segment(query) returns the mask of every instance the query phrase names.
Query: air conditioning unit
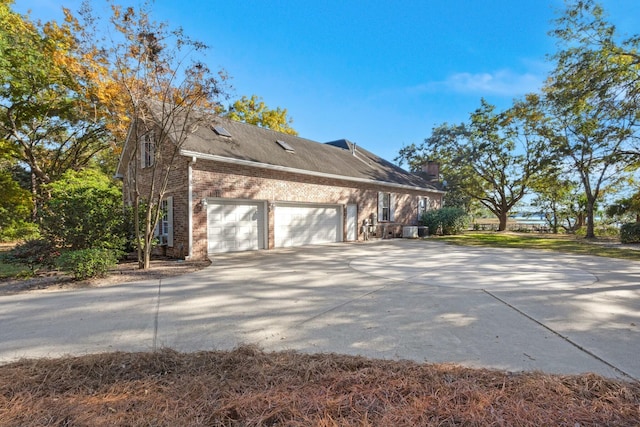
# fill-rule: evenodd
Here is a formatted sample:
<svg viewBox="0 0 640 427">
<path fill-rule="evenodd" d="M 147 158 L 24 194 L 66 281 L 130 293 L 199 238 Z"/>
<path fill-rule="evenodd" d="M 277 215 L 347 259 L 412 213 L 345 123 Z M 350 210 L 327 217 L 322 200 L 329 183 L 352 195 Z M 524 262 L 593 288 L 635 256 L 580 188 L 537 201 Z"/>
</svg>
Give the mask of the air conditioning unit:
<svg viewBox="0 0 640 427">
<path fill-rule="evenodd" d="M 403 229 L 403 238 L 418 238 L 418 227 L 416 226 L 404 226 Z"/>
</svg>

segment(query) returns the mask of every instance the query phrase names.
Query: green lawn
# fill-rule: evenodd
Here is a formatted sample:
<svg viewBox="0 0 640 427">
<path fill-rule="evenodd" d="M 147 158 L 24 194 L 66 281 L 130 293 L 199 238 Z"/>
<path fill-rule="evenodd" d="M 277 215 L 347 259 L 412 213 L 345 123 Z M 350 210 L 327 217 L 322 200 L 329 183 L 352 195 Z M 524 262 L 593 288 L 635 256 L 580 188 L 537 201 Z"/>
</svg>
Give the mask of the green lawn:
<svg viewBox="0 0 640 427">
<path fill-rule="evenodd" d="M 19 264 L 14 264 L 6 262 L 5 256 L 8 251 L 14 247 L 10 244 L 0 244 L 0 279 L 15 277 L 22 277 L 31 275 L 30 269 L 26 266 Z"/>
<path fill-rule="evenodd" d="M 0 260 L 0 279 L 15 277 L 23 277 L 31 275 L 31 271 L 28 267 L 17 264 L 9 264 L 5 262 L 1 257 Z"/>
<path fill-rule="evenodd" d="M 471 232 L 460 235 L 435 237 L 439 241 L 445 241 L 456 245 L 498 247 L 547 250 L 573 254 L 591 255 L 640 261 L 640 250 L 627 249 L 603 245 L 604 240 L 597 240 L 593 241 L 573 236 L 561 235 L 535 235 L 508 233 L 501 233 L 489 232 L 485 233 Z"/>
</svg>

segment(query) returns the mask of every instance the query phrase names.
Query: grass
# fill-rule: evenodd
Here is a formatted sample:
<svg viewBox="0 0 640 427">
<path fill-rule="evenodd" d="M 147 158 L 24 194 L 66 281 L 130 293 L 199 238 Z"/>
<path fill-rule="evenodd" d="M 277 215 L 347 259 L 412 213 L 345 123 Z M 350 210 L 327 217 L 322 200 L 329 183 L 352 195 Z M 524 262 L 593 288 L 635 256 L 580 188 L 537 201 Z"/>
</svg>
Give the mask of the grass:
<svg viewBox="0 0 640 427">
<path fill-rule="evenodd" d="M 640 250 L 609 246 L 606 245 L 607 240 L 593 240 L 567 235 L 541 235 L 510 233 L 482 232 L 469 232 L 460 235 L 436 237 L 437 241 L 445 241 L 457 245 L 532 249 L 561 252 L 570 254 L 589 255 L 640 261 Z"/>
<path fill-rule="evenodd" d="M 26 277 L 32 275 L 32 271 L 26 266 L 21 264 L 7 262 L 5 257 L 8 252 L 14 247 L 14 244 L 4 243 L 0 243 L 0 279 L 4 279 L 18 277 Z"/>
<path fill-rule="evenodd" d="M 252 346 L 243 346 L 232 351 L 202 352 L 187 354 L 166 350 L 153 353 L 115 353 L 49 360 L 24 360 L 0 367 L 0 424 L 4 426 L 89 426 L 123 425 L 132 426 L 415 426 L 511 426 L 631 426 L 640 423 L 640 384 L 603 378 L 596 375 L 562 376 L 537 373 L 512 373 L 442 364 L 423 364 L 407 361 L 378 360 L 332 354 L 307 355 L 294 352 L 266 353 Z"/>
<path fill-rule="evenodd" d="M 28 267 L 21 265 L 15 264 L 11 264 L 4 262 L 0 256 L 0 279 L 6 279 L 18 277 L 27 277 L 32 275 L 32 271 Z"/>
</svg>

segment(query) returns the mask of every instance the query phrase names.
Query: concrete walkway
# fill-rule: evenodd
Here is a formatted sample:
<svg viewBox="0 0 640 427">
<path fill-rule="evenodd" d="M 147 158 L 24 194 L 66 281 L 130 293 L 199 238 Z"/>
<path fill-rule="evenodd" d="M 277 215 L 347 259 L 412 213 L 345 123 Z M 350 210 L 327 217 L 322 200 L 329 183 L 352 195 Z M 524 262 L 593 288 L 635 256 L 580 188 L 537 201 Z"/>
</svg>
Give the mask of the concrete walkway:
<svg viewBox="0 0 640 427">
<path fill-rule="evenodd" d="M 0 297 L 0 363 L 23 357 L 53 356 L 120 350 L 145 351 L 168 346 L 181 351 L 230 349 L 241 343 L 255 343 L 267 350 L 293 349 L 306 352 L 335 352 L 380 358 L 452 363 L 514 371 L 531 370 L 568 374 L 588 372 L 627 379 L 640 379 L 640 263 L 605 258 L 563 255 L 547 252 L 450 246 L 432 241 L 393 240 L 368 243 L 344 244 L 219 255 L 205 271 L 161 281 L 148 281 L 103 288 L 31 293 Z"/>
</svg>

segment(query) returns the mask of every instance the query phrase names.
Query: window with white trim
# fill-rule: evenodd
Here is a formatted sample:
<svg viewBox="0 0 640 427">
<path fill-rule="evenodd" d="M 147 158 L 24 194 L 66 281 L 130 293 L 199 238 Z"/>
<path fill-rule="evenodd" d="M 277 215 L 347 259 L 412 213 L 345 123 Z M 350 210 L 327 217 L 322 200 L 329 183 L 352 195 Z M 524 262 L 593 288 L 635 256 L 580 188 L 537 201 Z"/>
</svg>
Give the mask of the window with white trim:
<svg viewBox="0 0 640 427">
<path fill-rule="evenodd" d="M 420 220 L 423 214 L 429 210 L 433 208 L 432 207 L 431 201 L 429 197 L 419 197 L 418 200 L 418 220 Z"/>
<path fill-rule="evenodd" d="M 160 207 L 160 216 L 156 230 L 156 235 L 161 245 L 173 246 L 173 197 L 169 196 L 162 200 Z"/>
<path fill-rule="evenodd" d="M 142 136 L 141 145 L 141 164 L 142 168 L 147 168 L 153 166 L 155 157 L 155 144 L 153 136 L 153 132 L 149 132 Z"/>
<path fill-rule="evenodd" d="M 378 221 L 383 222 L 390 222 L 394 220 L 394 198 L 392 193 L 380 192 L 378 194 Z"/>
</svg>

